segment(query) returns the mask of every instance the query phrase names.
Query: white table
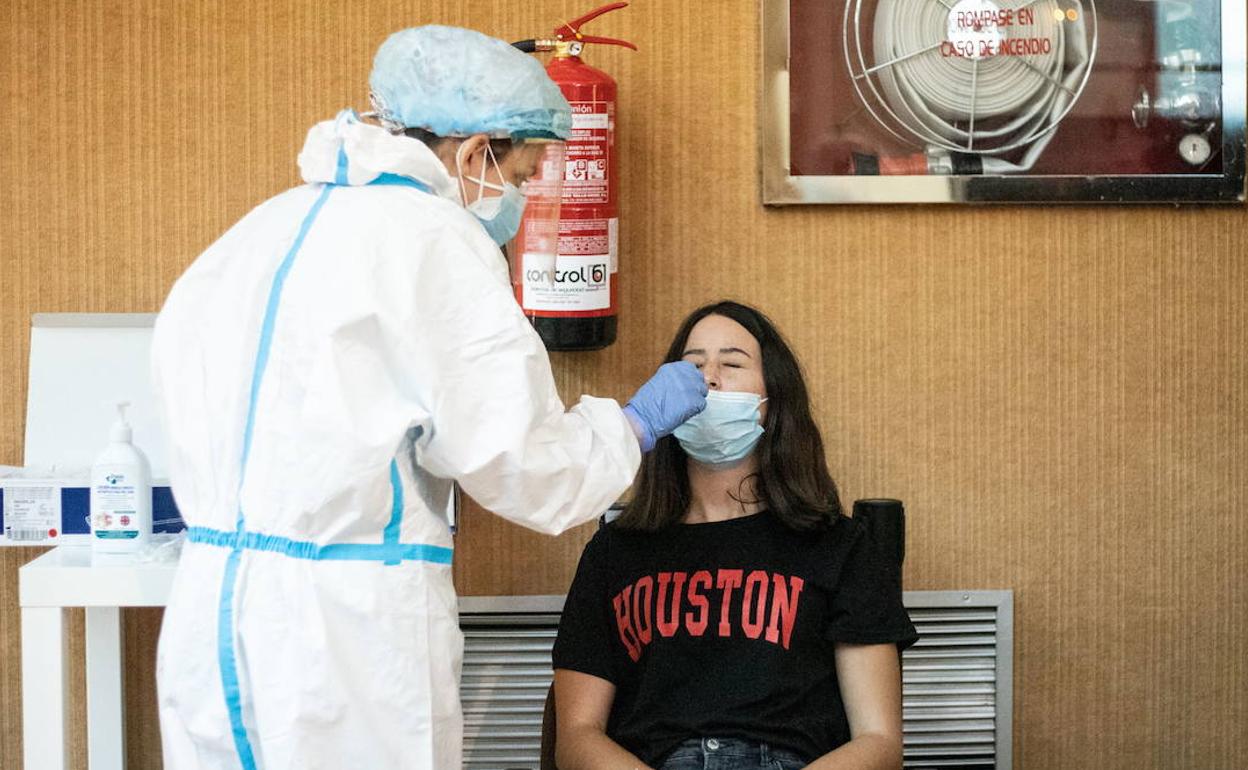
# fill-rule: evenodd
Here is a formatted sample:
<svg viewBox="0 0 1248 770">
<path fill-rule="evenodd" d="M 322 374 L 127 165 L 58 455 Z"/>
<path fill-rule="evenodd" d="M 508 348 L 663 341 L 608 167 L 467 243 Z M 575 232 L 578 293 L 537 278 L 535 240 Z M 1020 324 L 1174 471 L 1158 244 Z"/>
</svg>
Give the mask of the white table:
<svg viewBox="0 0 1248 770">
<path fill-rule="evenodd" d="M 66 616 L 68 607 L 85 607 L 88 766 L 93 770 L 120 770 L 125 767 L 124 682 L 122 667 L 123 642 L 120 608 L 165 606 L 177 563 L 140 563 L 129 557 L 92 558 L 90 545 L 60 545 L 19 568 L 21 614 L 24 760 L 26 770 L 63 770 L 66 766 L 66 734 L 68 698 Z"/>
</svg>

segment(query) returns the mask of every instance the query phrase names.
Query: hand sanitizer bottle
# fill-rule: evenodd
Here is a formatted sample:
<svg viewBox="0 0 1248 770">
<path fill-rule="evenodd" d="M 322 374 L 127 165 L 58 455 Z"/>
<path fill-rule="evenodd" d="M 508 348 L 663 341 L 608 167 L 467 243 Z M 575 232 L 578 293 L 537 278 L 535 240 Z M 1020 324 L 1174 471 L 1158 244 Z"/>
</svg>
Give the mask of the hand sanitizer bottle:
<svg viewBox="0 0 1248 770">
<path fill-rule="evenodd" d="M 132 430 L 125 417 L 126 402 L 117 403 L 118 419 L 110 431 L 110 442 L 92 465 L 90 495 L 91 541 L 95 553 L 130 553 L 142 549 L 150 538 L 152 526 L 150 465 L 144 454 L 132 444 Z"/>
</svg>

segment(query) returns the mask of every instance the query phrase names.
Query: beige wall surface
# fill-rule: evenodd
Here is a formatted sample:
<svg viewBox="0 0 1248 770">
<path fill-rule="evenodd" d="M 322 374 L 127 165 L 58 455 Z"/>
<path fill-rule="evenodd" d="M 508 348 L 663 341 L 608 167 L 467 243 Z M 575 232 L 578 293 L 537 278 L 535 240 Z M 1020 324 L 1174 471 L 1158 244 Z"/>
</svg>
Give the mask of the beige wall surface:
<svg viewBox="0 0 1248 770">
<path fill-rule="evenodd" d="M 1248 758 L 1248 504 L 1248 216 L 1242 207 L 763 208 L 757 184 L 758 2 L 640 0 L 595 24 L 596 32 L 635 40 L 641 51 L 591 50 L 589 59 L 618 78 L 623 311 L 618 344 L 601 352 L 554 355 L 553 365 L 565 401 L 586 393 L 625 399 L 653 368 L 681 316 L 701 302 L 733 296 L 772 314 L 803 358 L 832 468 L 846 499 L 887 495 L 905 499 L 909 516 L 908 589 L 1011 588 L 1016 596 L 1015 760 L 1025 768 L 1232 768 Z M 308 127 L 345 106 L 365 107 L 371 53 L 389 31 L 431 20 L 468 25 L 512 39 L 539 34 L 593 5 L 552 0 L 403 2 L 8 0 L 0 15 L 0 465 L 21 463 L 29 321 L 32 312 L 154 312 L 177 275 L 217 236 L 262 199 L 298 182 L 295 158 Z M 463 594 L 544 593 L 565 590 L 588 529 L 548 540 L 470 509 L 457 548 L 455 578 Z M 0 768 L 21 764 L 18 568 L 36 549 L 4 549 L 0 562 Z M 160 611 L 127 611 L 130 767 L 159 767 L 152 663 Z M 83 717 L 81 661 L 74 665 L 76 715 Z M 74 766 L 86 767 L 81 730 L 74 732 Z"/>
</svg>

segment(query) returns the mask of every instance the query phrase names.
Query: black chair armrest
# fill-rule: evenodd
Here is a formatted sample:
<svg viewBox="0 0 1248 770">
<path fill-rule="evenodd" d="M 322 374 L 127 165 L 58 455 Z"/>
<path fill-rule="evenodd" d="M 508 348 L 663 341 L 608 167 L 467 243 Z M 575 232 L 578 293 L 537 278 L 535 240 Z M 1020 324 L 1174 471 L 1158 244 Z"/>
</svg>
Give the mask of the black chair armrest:
<svg viewBox="0 0 1248 770">
<path fill-rule="evenodd" d="M 855 501 L 853 507 L 853 518 L 862 520 L 880 542 L 887 544 L 891 543 L 895 549 L 898 566 L 904 562 L 905 550 L 905 520 L 904 505 L 900 500 L 882 498 L 878 499 L 863 499 Z"/>
</svg>

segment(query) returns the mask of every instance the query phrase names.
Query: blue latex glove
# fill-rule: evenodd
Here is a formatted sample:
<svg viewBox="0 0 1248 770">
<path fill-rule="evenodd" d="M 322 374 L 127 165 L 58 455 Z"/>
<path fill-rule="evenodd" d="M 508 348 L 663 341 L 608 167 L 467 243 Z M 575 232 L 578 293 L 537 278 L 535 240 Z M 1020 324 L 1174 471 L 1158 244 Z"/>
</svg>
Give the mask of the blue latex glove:
<svg viewBox="0 0 1248 770">
<path fill-rule="evenodd" d="M 650 380 L 643 385 L 623 409 L 625 414 L 633 425 L 644 453 L 653 449 L 658 439 L 670 434 L 679 426 L 692 417 L 705 409 L 708 389 L 702 374 L 693 363 L 685 361 L 667 363 L 661 366 Z"/>
</svg>

